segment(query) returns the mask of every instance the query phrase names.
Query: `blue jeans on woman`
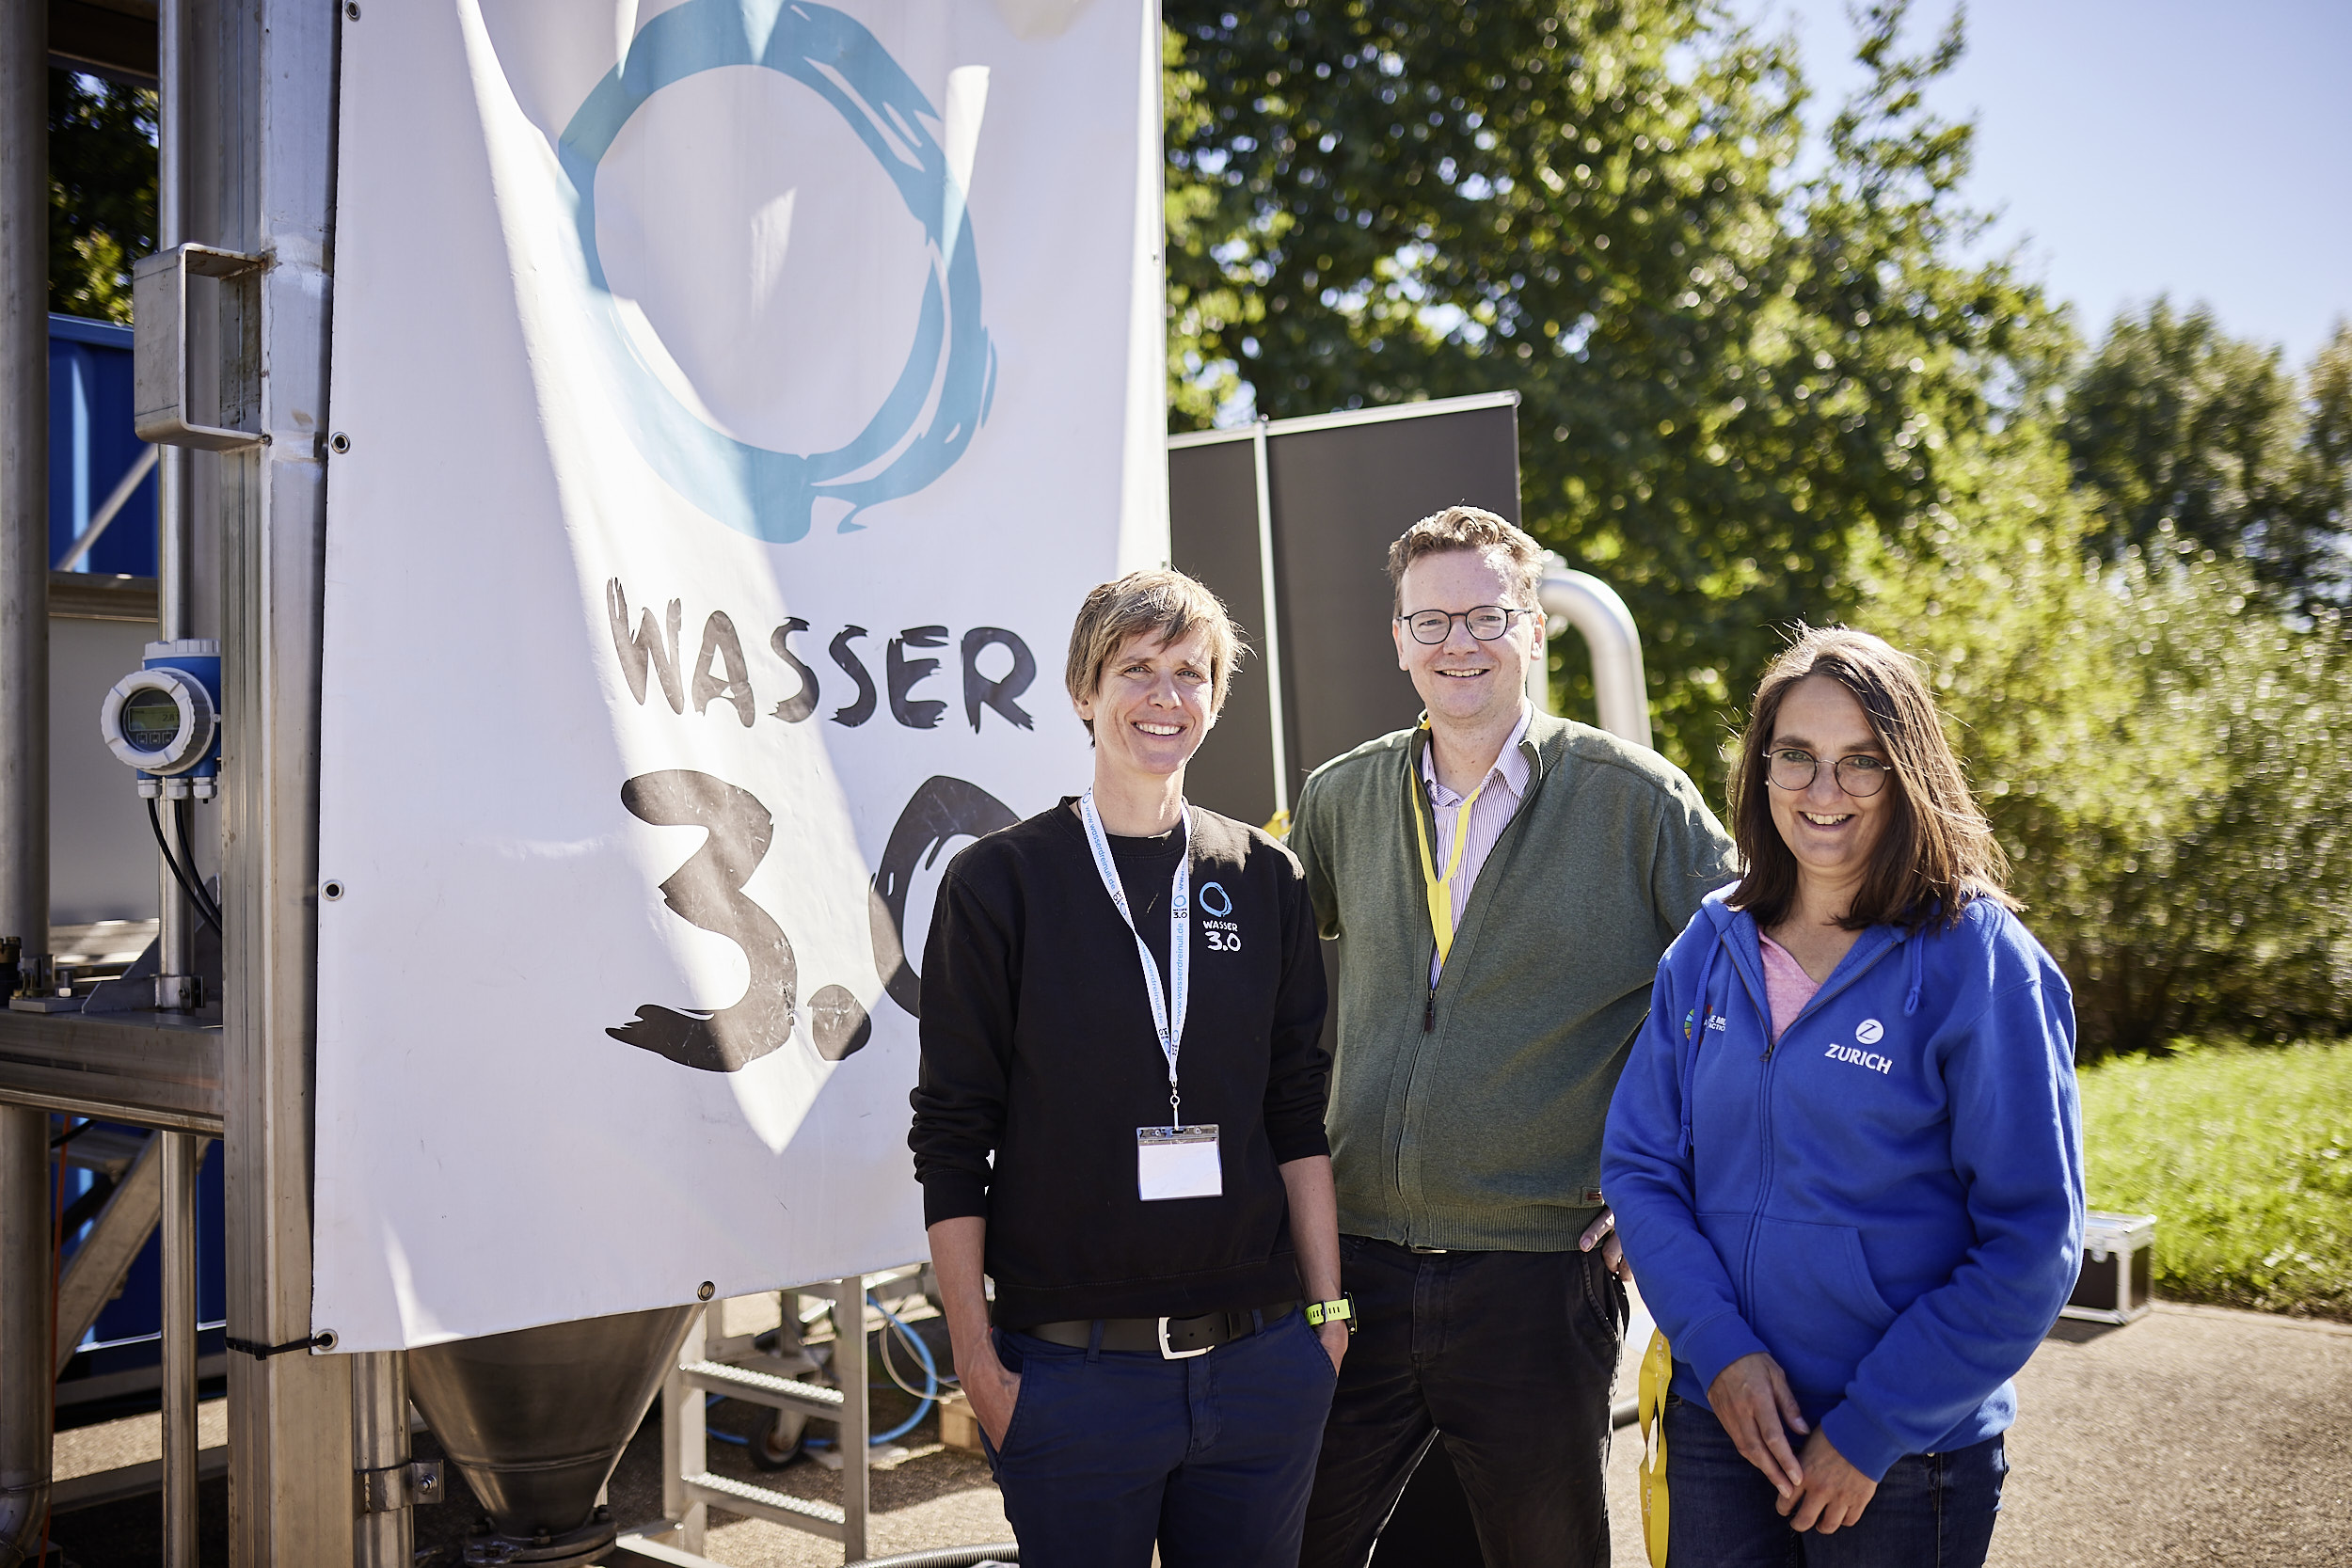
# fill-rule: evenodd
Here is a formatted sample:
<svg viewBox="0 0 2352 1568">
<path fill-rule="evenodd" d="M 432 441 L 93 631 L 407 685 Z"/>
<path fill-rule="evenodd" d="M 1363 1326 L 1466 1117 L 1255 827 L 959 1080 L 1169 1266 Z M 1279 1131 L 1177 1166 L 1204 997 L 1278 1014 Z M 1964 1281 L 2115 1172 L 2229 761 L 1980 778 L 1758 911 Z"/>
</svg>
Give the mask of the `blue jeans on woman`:
<svg viewBox="0 0 2352 1568">
<path fill-rule="evenodd" d="M 1296 1568 L 1308 1495 L 1337 1375 L 1316 1332 L 1294 1309 L 1255 1333 L 1185 1359 L 1066 1347 L 1015 1332 L 997 1331 L 998 1356 L 1022 1381 L 1003 1448 L 987 1449 L 1026 1568 L 1150 1568 L 1155 1542 L 1164 1568 Z"/>
<path fill-rule="evenodd" d="M 1740 1451 L 1711 1410 L 1677 1397 L 1669 1399 L 1664 1415 L 1669 1505 L 1669 1568 L 1980 1568 L 1986 1560 L 2007 1469 L 2003 1438 L 1995 1437 L 1947 1453 L 1905 1455 L 1888 1470 L 1859 1521 L 1829 1534 L 1794 1531 L 1780 1511 L 1774 1486 Z"/>
</svg>

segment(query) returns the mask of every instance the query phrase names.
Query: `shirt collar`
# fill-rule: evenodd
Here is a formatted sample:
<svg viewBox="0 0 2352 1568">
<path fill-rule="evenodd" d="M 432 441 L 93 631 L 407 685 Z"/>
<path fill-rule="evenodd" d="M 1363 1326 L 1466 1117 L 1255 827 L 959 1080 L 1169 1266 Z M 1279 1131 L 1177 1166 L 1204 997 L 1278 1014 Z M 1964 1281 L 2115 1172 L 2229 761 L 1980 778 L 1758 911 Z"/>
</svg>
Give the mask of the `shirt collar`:
<svg viewBox="0 0 2352 1568">
<path fill-rule="evenodd" d="M 1524 799 L 1531 774 L 1531 767 L 1523 747 L 1533 716 L 1532 703 L 1522 699 L 1518 721 L 1487 776 L 1500 775 L 1504 787 L 1516 798 Z M 1437 782 L 1431 745 L 1423 744 L 1421 754 L 1421 768 L 1424 783 L 1442 806 L 1457 803 L 1460 799 Z"/>
</svg>

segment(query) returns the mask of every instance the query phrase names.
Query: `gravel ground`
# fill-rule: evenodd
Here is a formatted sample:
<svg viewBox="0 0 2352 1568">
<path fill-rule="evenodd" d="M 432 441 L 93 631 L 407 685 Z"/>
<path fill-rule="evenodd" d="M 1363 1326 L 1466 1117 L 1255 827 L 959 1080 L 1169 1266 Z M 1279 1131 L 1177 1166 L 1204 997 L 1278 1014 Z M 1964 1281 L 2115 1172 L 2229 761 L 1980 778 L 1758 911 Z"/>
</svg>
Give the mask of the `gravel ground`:
<svg viewBox="0 0 2352 1568">
<path fill-rule="evenodd" d="M 2020 1377 L 2021 1416 L 2010 1437 L 2011 1474 L 1992 1560 L 1996 1568 L 2336 1568 L 2352 1563 L 2352 1326 L 2165 1304 L 2150 1316 L 2119 1330 L 2064 1323 Z M 978 1457 L 939 1447 L 929 1421 L 903 1438 L 911 1457 L 873 1477 L 872 1553 L 1009 1539 L 996 1494 Z M 152 1499 L 60 1516 L 54 1540 L 81 1568 L 146 1568 L 157 1560 Z M 704 1550 L 726 1568 L 839 1568 L 839 1548 L 818 1538 L 714 1511 Z M 612 1484 L 613 1513 L 625 1521 L 649 1520 L 660 1512 L 660 1434 L 650 1420 L 631 1444 Z M 1639 1447 L 1629 1430 L 1616 1444 L 1608 1471 L 1619 1568 L 1641 1568 L 1633 1480 Z M 474 1513 L 459 1481 L 447 1505 L 419 1512 L 419 1545 L 455 1544 Z M 803 1496 L 838 1497 L 838 1476 L 806 1461 L 761 1481 Z M 153 1418 L 133 1418 L 102 1445 L 110 1462 L 152 1452 Z M 224 1490 L 217 1481 L 202 1488 L 208 1563 L 225 1560 Z M 713 1468 L 753 1478 L 740 1448 L 712 1443 Z M 714 1431 L 748 1431 L 749 1407 L 723 1404 L 712 1412 Z M 96 1455 L 102 1440 L 92 1435 L 74 1446 Z M 875 1396 L 876 1418 L 889 1420 L 886 1397 Z M 420 1456 L 438 1451 L 421 1434 Z"/>
</svg>

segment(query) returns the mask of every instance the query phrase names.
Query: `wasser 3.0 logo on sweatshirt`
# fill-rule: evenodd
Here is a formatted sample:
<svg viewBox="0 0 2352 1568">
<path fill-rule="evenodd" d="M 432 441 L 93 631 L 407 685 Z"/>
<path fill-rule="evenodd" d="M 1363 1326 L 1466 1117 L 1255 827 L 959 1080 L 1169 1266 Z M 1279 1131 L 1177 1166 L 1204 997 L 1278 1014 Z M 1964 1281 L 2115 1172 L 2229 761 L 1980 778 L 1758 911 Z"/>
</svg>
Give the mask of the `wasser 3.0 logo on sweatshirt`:
<svg viewBox="0 0 2352 1568">
<path fill-rule="evenodd" d="M 1238 922 L 1215 917 L 1231 915 L 1233 907 L 1230 897 L 1219 883 L 1212 881 L 1203 885 L 1198 895 L 1199 905 L 1207 916 L 1202 922 L 1206 944 L 1213 951 L 1239 951 L 1242 944 Z"/>
</svg>

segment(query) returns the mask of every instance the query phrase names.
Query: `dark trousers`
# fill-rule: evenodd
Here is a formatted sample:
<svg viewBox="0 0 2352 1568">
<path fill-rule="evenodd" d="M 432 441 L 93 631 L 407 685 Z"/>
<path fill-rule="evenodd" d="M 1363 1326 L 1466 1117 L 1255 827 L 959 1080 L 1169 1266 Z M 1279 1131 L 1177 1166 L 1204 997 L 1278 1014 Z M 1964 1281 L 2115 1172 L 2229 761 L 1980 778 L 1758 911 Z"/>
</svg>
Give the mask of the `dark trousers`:
<svg viewBox="0 0 2352 1568">
<path fill-rule="evenodd" d="M 1486 1568 L 1607 1568 L 1610 1558 L 1603 1471 L 1611 1431 L 1610 1402 L 1628 1307 L 1623 1288 L 1607 1271 L 1598 1253 L 1418 1252 L 1364 1237 L 1342 1236 L 1344 1285 L 1355 1300 L 1359 1328 L 1345 1357 L 1308 1509 L 1301 1568 L 1361 1568 L 1433 1430 L 1459 1474 Z"/>
<path fill-rule="evenodd" d="M 1334 1381 L 1330 1358 L 1302 1313 L 1294 1311 L 1254 1334 L 1187 1359 L 1068 1348 L 1017 1333 L 997 1333 L 998 1354 L 1022 1382 L 1003 1449 L 987 1449 L 1025 1568 L 1149 1568 L 1156 1542 L 1164 1568 L 1291 1568 L 1295 1561 L 1307 1492 Z"/>
<path fill-rule="evenodd" d="M 1669 1568 L 1979 1568 L 1986 1560 L 2006 1472 L 2005 1445 L 1999 1436 L 1948 1453 L 1906 1455 L 1887 1471 L 1859 1521 L 1831 1533 L 1797 1533 L 1778 1512 L 1776 1490 L 1742 1455 L 1710 1410 L 1677 1398 L 1670 1401 L 1665 1415 L 1669 1513 Z"/>
</svg>

